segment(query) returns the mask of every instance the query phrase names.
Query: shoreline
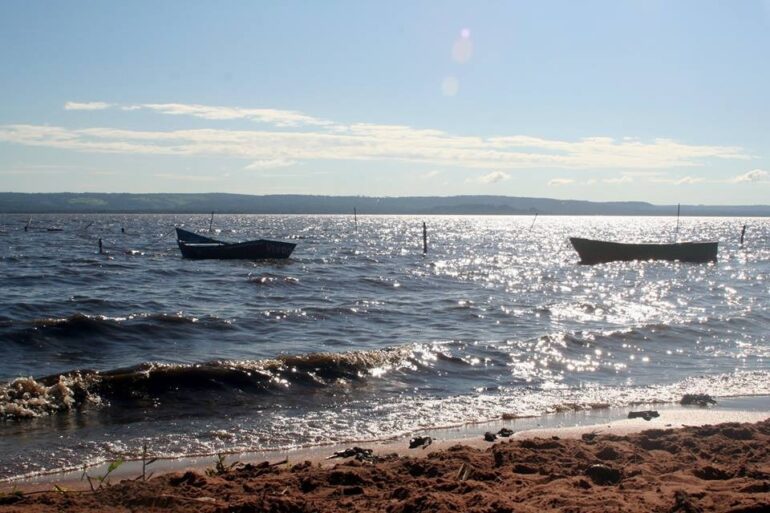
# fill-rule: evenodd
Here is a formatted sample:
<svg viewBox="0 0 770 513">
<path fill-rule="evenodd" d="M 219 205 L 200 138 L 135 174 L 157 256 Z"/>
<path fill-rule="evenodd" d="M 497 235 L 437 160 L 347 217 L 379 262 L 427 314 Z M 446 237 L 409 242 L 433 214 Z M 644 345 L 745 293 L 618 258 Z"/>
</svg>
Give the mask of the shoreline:
<svg viewBox="0 0 770 513">
<path fill-rule="evenodd" d="M 21 216 L 28 215 L 207 215 L 213 210 L 223 215 L 330 215 L 349 216 L 355 207 L 363 215 L 376 216 L 399 215 L 404 216 L 453 215 L 472 216 L 477 215 L 530 217 L 535 213 L 552 216 L 584 216 L 671 217 L 675 206 L 636 200 L 613 201 L 516 196 L 493 194 L 454 194 L 443 196 L 367 196 L 300 194 L 177 193 L 173 192 L 147 193 L 59 192 L 39 193 L 0 191 L 0 214 Z M 683 205 L 682 217 L 770 217 L 770 205 L 755 203 L 729 205 L 721 204 Z M 73 205 L 72 199 L 101 202 L 98 207 L 85 207 L 83 203 Z"/>
<path fill-rule="evenodd" d="M 459 444 L 469 448 L 484 449 L 494 444 L 483 440 L 485 431 L 497 432 L 504 427 L 515 432 L 508 438 L 499 437 L 497 442 L 555 436 L 566 439 L 580 438 L 585 433 L 609 434 L 623 436 L 651 429 L 670 429 L 727 423 L 756 423 L 770 418 L 770 396 L 718 397 L 718 404 L 710 407 L 684 406 L 674 403 L 637 405 L 630 407 L 597 409 L 549 414 L 538 416 L 483 422 L 453 427 L 427 429 L 411 434 L 431 437 L 433 441 L 426 449 L 408 449 L 410 435 L 375 441 L 356 441 L 291 449 L 273 449 L 258 451 L 225 453 L 225 463 L 255 464 L 266 461 L 273 462 L 287 460 L 289 465 L 309 460 L 313 465 L 328 468 L 347 460 L 330 458 L 334 453 L 355 446 L 372 449 L 375 456 L 394 454 L 400 456 L 423 457 Z M 7 479 L 0 482 L 0 494 L 15 490 L 30 492 L 49 490 L 57 484 L 69 490 L 88 490 L 88 482 L 82 479 L 83 467 L 73 470 L 41 474 L 33 476 Z M 203 472 L 216 464 L 216 455 L 159 458 L 146 470 L 156 476 L 177 472 L 192 471 Z M 141 476 L 142 461 L 137 459 L 124 461 L 110 476 L 112 483 Z M 661 416 L 648 420 L 627 418 L 628 411 L 657 410 Z M 107 471 L 110 461 L 87 467 L 89 476 L 103 476 Z"/>
<path fill-rule="evenodd" d="M 557 430 L 541 429 L 521 432 L 496 443 L 440 441 L 435 448 L 402 454 L 389 448 L 380 455 L 359 462 L 352 458 L 326 466 L 308 461 L 229 465 L 203 472 L 199 469 L 164 474 L 145 481 L 126 480 L 91 491 L 77 491 L 65 487 L 38 493 L 8 493 L 0 496 L 0 511 L 19 513 L 130 511 L 274 512 L 317 513 L 384 511 L 391 513 L 423 512 L 530 513 L 553 511 L 695 512 L 754 513 L 770 510 L 770 413 L 752 411 L 673 409 L 650 421 L 636 419 Z M 765 417 L 759 422 L 710 424 L 712 420 Z M 675 429 L 672 421 L 701 424 Z"/>
</svg>

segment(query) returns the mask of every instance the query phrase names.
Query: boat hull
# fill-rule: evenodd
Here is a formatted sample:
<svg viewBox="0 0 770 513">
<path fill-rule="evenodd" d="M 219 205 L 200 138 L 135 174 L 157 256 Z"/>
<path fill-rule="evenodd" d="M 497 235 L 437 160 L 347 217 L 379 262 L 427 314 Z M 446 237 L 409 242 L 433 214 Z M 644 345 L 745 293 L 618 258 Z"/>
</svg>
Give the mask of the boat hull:
<svg viewBox="0 0 770 513">
<path fill-rule="evenodd" d="M 197 259 L 246 259 L 250 260 L 271 259 L 285 259 L 289 257 L 297 244 L 278 241 L 260 239 L 260 240 L 232 243 L 224 242 L 191 232 L 180 228 L 176 228 L 178 246 L 184 258 Z"/>
<path fill-rule="evenodd" d="M 580 263 L 590 265 L 615 261 L 652 260 L 679 261 L 683 262 L 700 263 L 713 262 L 717 261 L 718 242 L 693 242 L 666 244 L 629 244 L 578 238 L 569 238 L 571 242 L 581 259 Z"/>
<path fill-rule="evenodd" d="M 183 257 L 191 259 L 245 259 L 250 260 L 273 259 L 285 259 L 289 257 L 297 244 L 278 241 L 264 240 L 257 240 L 240 243 L 187 243 L 179 240 L 178 244 Z"/>
</svg>

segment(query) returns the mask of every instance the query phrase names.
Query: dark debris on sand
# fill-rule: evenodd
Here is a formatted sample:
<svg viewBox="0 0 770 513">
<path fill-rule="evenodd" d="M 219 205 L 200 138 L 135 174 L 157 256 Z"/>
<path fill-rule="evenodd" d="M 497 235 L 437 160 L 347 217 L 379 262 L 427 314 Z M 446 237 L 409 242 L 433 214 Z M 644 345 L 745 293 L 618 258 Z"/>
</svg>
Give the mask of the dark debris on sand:
<svg viewBox="0 0 770 513">
<path fill-rule="evenodd" d="M 707 394 L 685 394 L 680 401 L 680 404 L 685 406 L 689 405 L 693 405 L 697 406 L 706 407 L 710 405 L 716 404 L 717 402 L 714 398 Z"/>
</svg>

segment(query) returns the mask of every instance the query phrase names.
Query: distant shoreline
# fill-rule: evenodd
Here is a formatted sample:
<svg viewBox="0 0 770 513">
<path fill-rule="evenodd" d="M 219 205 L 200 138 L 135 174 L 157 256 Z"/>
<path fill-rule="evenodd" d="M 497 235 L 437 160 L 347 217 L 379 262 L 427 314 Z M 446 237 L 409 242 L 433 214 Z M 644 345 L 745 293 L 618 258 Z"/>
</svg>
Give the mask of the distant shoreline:
<svg viewBox="0 0 770 513">
<path fill-rule="evenodd" d="M 20 193 L 0 192 L 0 214 L 208 214 L 212 212 L 224 214 L 325 215 L 372 215 L 481 215 L 520 216 L 548 215 L 559 216 L 676 216 L 677 205 L 656 205 L 645 202 L 599 202 L 504 196 L 465 196 L 385 197 L 294 195 L 252 195 L 209 193 L 186 194 L 70 193 Z M 684 205 L 680 206 L 682 217 L 770 217 L 770 205 Z"/>
<path fill-rule="evenodd" d="M 21 211 L 0 211 L 0 215 L 16 216 L 61 215 L 191 215 L 210 216 L 212 211 L 37 211 L 33 212 Z M 433 213 L 416 212 L 412 213 L 357 213 L 358 217 L 417 216 L 434 216 L 439 217 L 462 216 L 472 217 L 476 216 L 493 217 L 531 217 L 535 214 L 516 213 L 512 214 L 488 213 Z M 253 215 L 276 216 L 307 216 L 311 215 L 324 216 L 350 216 L 354 214 L 344 213 L 306 212 L 256 212 L 222 211 L 216 210 L 215 215 Z M 539 213 L 537 217 L 672 217 L 660 214 L 569 214 Z M 702 218 L 706 217 L 715 218 L 768 218 L 770 214 L 695 214 L 687 215 L 681 214 L 681 218 Z"/>
</svg>

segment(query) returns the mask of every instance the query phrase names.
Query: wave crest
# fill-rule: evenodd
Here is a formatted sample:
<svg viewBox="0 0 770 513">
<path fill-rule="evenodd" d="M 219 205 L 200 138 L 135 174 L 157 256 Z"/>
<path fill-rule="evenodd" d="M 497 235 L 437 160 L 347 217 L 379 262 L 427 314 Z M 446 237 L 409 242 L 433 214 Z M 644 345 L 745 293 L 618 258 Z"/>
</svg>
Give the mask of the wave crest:
<svg viewBox="0 0 770 513">
<path fill-rule="evenodd" d="M 215 361 L 192 364 L 144 363 L 136 366 L 105 371 L 78 370 L 37 379 L 19 378 L 0 386 L 0 417 L 11 419 L 29 418 L 96 405 L 115 400 L 120 401 L 144 400 L 174 393 L 196 390 L 247 390 L 253 393 L 278 391 L 290 387 L 323 387 L 381 375 L 393 368 L 407 364 L 412 352 L 408 346 L 369 351 L 354 351 L 342 353 L 313 353 L 297 355 L 284 355 L 271 359 L 247 361 Z"/>
<path fill-rule="evenodd" d="M 88 404 L 101 404 L 101 398 L 92 392 L 93 385 L 98 381 L 98 377 L 92 373 L 73 372 L 55 377 L 51 377 L 38 381 L 30 377 L 18 378 L 6 384 L 0 385 L 0 417 L 14 419 L 31 418 L 53 413 L 76 409 Z"/>
</svg>

